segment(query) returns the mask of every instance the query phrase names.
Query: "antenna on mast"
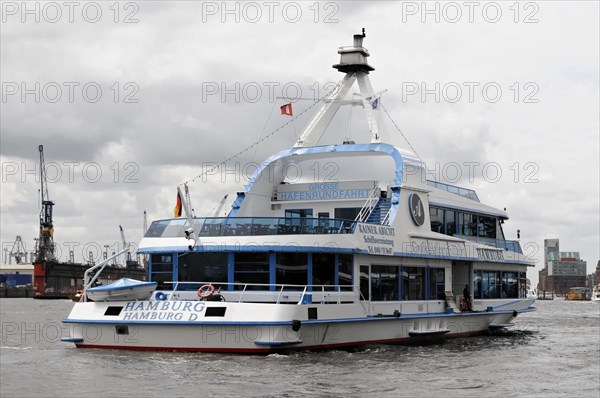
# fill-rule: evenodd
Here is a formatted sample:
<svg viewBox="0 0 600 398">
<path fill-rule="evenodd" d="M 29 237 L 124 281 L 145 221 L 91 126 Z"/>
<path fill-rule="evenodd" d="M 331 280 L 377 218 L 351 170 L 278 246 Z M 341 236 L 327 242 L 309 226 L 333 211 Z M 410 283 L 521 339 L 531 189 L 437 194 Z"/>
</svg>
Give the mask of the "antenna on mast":
<svg viewBox="0 0 600 398">
<path fill-rule="evenodd" d="M 314 116 L 296 141 L 295 147 L 316 146 L 342 104 L 347 104 L 344 100 L 354 83 L 358 83 L 362 104 L 368 124 L 371 144 L 381 142 L 379 127 L 374 112 L 378 111 L 379 99 L 373 89 L 368 75 L 374 68 L 368 64 L 367 59 L 370 55 L 368 50 L 363 45 L 363 40 L 366 36 L 366 31 L 362 27 L 362 33 L 353 35 L 353 45 L 339 48 L 340 62 L 332 67 L 345 74 L 342 81 L 336 88 L 325 100 L 321 108 Z"/>
</svg>

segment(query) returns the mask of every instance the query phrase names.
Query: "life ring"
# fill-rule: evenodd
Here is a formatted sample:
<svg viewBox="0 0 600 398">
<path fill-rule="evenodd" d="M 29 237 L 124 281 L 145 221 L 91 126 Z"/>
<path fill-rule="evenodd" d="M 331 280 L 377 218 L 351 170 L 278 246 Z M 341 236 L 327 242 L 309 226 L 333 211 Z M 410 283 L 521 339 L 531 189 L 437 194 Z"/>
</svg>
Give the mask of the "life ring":
<svg viewBox="0 0 600 398">
<path fill-rule="evenodd" d="M 204 300 L 210 297 L 214 294 L 215 289 L 213 285 L 209 284 L 207 284 L 199 288 L 197 293 L 199 298 L 203 299 Z"/>
<path fill-rule="evenodd" d="M 155 299 L 159 301 L 164 301 L 168 298 L 167 294 L 166 294 L 162 292 L 157 292 L 155 295 Z"/>
</svg>

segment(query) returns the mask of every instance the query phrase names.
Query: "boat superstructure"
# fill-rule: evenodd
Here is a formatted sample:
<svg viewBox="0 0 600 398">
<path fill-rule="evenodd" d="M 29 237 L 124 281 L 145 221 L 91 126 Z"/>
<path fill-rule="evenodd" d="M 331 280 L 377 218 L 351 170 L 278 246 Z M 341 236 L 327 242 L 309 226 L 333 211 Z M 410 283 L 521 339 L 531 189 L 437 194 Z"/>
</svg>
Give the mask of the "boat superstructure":
<svg viewBox="0 0 600 398">
<path fill-rule="evenodd" d="M 367 63 L 368 51 L 363 45 L 364 34 L 355 35 L 353 46 L 339 48 L 340 63 L 333 66 L 345 75 L 292 147 L 274 154 L 262 163 L 238 195 L 226 217 L 192 217 L 188 208 L 185 217 L 153 221 L 138 249 L 150 257 L 148 280 L 158 284 L 148 299 L 88 301 L 77 302 L 65 322 L 71 329 L 69 340 L 79 347 L 260 353 L 296 349 L 318 349 L 410 341 L 433 337 L 467 335 L 507 327 L 519 313 L 531 311 L 534 300 L 526 298 L 526 269 L 534 263 L 523 254 L 518 241 L 506 241 L 501 228 L 508 214 L 480 202 L 474 191 L 426 179 L 425 165 L 414 153 L 382 142 L 378 124 L 379 96 L 372 88 L 368 74 L 375 69 Z M 347 141 L 319 146 L 319 141 L 356 82 L 367 120 L 369 141 L 358 143 Z M 329 166 L 331 173 L 314 174 L 315 167 Z"/>
</svg>

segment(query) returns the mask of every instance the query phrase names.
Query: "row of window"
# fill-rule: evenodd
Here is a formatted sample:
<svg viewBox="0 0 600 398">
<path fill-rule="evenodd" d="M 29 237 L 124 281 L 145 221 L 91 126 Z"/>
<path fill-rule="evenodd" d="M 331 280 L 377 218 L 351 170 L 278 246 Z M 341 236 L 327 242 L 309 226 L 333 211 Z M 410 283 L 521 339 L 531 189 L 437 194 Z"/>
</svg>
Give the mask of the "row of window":
<svg viewBox="0 0 600 398">
<path fill-rule="evenodd" d="M 334 208 L 334 218 L 341 220 L 355 220 L 361 209 L 360 207 L 356 208 Z M 284 213 L 286 218 L 294 219 L 298 219 L 298 225 L 300 225 L 300 219 L 305 218 L 313 218 L 313 209 L 288 209 Z M 326 225 L 326 219 L 330 218 L 330 212 L 318 212 L 318 218 L 323 220 L 324 225 Z"/>
<path fill-rule="evenodd" d="M 490 271 L 476 270 L 474 274 L 474 288 L 473 297 L 476 299 L 488 299 L 511 298 L 522 298 L 526 297 L 526 272 Z"/>
<path fill-rule="evenodd" d="M 178 281 L 178 290 L 194 290 L 199 288 L 200 284 L 188 282 L 213 282 L 218 288 L 239 290 L 244 289 L 244 285 L 226 286 L 227 283 L 249 284 L 245 290 L 268 290 L 270 284 L 289 285 L 329 285 L 324 290 L 334 290 L 334 285 L 352 286 L 352 255 L 325 253 L 297 253 L 239 252 L 234 253 L 217 252 L 213 253 L 187 253 L 178 257 L 176 275 L 174 275 L 174 267 L 171 255 L 155 254 L 151 256 L 151 280 L 159 282 L 159 289 L 167 289 L 172 287 L 165 282 Z M 287 290 L 300 289 L 289 286 Z"/>
<path fill-rule="evenodd" d="M 173 256 L 169 254 L 154 254 L 151 258 L 151 280 L 159 282 L 159 289 L 169 289 L 173 286 L 165 282 L 178 281 L 177 290 L 194 290 L 199 288 L 200 284 L 195 282 L 211 282 L 217 287 L 236 290 L 243 289 L 243 284 L 248 284 L 245 290 L 268 290 L 270 284 L 287 285 L 314 285 L 314 290 L 321 290 L 323 285 L 325 290 L 335 290 L 334 285 L 345 286 L 350 290 L 353 285 L 353 266 L 352 255 L 325 253 L 297 253 L 239 252 L 234 253 L 216 252 L 214 253 L 189 253 L 178 256 L 175 279 L 174 271 Z M 360 267 L 360 287 L 363 298 L 367 300 L 382 301 L 444 299 L 444 288 L 445 284 L 443 268 L 371 265 Z M 302 289 L 289 286 L 285 290 Z M 227 283 L 237 283 L 241 285 L 228 286 Z"/>
<path fill-rule="evenodd" d="M 369 266 L 360 266 L 361 293 L 364 299 L 375 301 L 420 300 L 445 300 L 445 280 L 443 268 L 427 268 L 417 267 L 395 266 L 371 265 L 369 270 Z M 369 272 L 370 270 L 370 284 L 369 281 Z"/>
<path fill-rule="evenodd" d="M 452 210 L 431 206 L 430 211 L 431 230 L 440 233 L 452 236 L 455 235 L 474 236 L 478 237 L 504 240 L 503 233 L 498 219 L 494 217 Z"/>
</svg>

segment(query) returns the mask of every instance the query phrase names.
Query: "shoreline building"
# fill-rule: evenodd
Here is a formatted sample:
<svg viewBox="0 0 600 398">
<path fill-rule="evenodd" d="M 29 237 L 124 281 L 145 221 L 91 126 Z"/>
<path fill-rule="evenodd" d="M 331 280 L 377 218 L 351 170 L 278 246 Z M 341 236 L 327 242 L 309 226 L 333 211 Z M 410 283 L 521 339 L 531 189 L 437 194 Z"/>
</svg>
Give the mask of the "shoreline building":
<svg viewBox="0 0 600 398">
<path fill-rule="evenodd" d="M 586 286 L 587 269 L 587 261 L 581 260 L 579 252 L 561 252 L 559 249 L 559 239 L 544 239 L 544 269 L 539 272 L 538 292 L 552 292 L 556 294 L 566 294 L 571 287 L 582 287 Z"/>
</svg>

